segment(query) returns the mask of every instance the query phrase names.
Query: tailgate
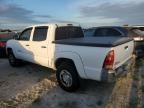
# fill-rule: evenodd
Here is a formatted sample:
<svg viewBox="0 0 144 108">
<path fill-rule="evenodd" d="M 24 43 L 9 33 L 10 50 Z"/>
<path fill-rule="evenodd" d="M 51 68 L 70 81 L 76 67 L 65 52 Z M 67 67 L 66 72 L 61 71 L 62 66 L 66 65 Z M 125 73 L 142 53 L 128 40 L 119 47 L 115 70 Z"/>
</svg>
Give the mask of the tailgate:
<svg viewBox="0 0 144 108">
<path fill-rule="evenodd" d="M 125 62 L 131 58 L 134 50 L 134 42 L 132 41 L 130 41 L 123 44 L 119 45 L 115 47 L 114 48 L 115 56 L 114 67 L 113 68 L 115 69 L 119 67 L 125 63 Z"/>
</svg>

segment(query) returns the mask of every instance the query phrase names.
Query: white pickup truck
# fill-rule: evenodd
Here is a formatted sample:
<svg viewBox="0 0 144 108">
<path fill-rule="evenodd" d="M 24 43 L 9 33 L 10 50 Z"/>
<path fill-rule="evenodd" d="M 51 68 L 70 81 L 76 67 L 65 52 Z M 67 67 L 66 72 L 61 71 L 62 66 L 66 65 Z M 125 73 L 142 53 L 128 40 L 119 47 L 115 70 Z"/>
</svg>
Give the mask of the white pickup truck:
<svg viewBox="0 0 144 108">
<path fill-rule="evenodd" d="M 123 70 L 126 64 L 130 63 L 134 47 L 134 43 L 132 39 L 128 38 L 116 37 L 85 37 L 84 39 L 83 31 L 79 25 L 77 24 L 54 23 L 53 24 L 49 24 L 37 25 L 26 28 L 19 36 L 17 40 L 9 40 L 6 47 L 10 65 L 13 66 L 18 66 L 22 61 L 26 61 L 34 63 L 51 68 L 56 70 L 56 74 L 57 80 L 61 88 L 67 91 L 71 92 L 77 90 L 79 86 L 79 82 L 80 78 L 84 79 L 88 79 L 100 81 L 107 81 L 110 79 L 115 79 L 120 73 L 124 72 Z"/>
</svg>

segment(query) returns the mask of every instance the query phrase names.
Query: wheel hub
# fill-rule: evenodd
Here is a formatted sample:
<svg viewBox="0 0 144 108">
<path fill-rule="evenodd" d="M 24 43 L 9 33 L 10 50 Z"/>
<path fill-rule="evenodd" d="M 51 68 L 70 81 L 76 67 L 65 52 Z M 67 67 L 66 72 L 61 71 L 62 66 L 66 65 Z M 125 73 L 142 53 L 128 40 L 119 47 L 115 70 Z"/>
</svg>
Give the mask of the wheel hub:
<svg viewBox="0 0 144 108">
<path fill-rule="evenodd" d="M 72 77 L 70 73 L 66 70 L 62 70 L 60 74 L 60 80 L 64 86 L 69 87 L 72 85 Z"/>
</svg>

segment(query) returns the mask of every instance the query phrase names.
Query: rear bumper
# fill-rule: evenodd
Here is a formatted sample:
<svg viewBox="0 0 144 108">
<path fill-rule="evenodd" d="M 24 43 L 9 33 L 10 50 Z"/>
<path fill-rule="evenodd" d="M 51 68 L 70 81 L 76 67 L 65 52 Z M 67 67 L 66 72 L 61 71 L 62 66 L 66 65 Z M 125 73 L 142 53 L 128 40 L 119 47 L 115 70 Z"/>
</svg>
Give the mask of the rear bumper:
<svg viewBox="0 0 144 108">
<path fill-rule="evenodd" d="M 130 71 L 130 69 L 134 62 L 134 57 L 132 57 L 132 58 L 128 60 L 125 64 L 115 70 L 106 70 L 104 69 L 102 70 L 101 81 L 106 82 L 113 82 L 114 81 L 119 77 L 123 75 L 124 75 Z"/>
</svg>

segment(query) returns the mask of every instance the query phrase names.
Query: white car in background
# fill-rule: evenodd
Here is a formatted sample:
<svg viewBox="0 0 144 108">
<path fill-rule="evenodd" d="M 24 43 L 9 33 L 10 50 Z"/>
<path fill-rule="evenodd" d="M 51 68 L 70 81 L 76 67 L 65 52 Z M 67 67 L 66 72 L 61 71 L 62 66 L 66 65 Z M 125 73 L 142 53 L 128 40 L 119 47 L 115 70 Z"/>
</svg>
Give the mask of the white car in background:
<svg viewBox="0 0 144 108">
<path fill-rule="evenodd" d="M 128 30 L 128 35 L 129 37 L 133 37 L 134 41 L 135 41 L 135 45 L 136 53 L 139 57 L 144 57 L 144 26 L 126 26 L 128 27 L 124 27 Z"/>
</svg>

